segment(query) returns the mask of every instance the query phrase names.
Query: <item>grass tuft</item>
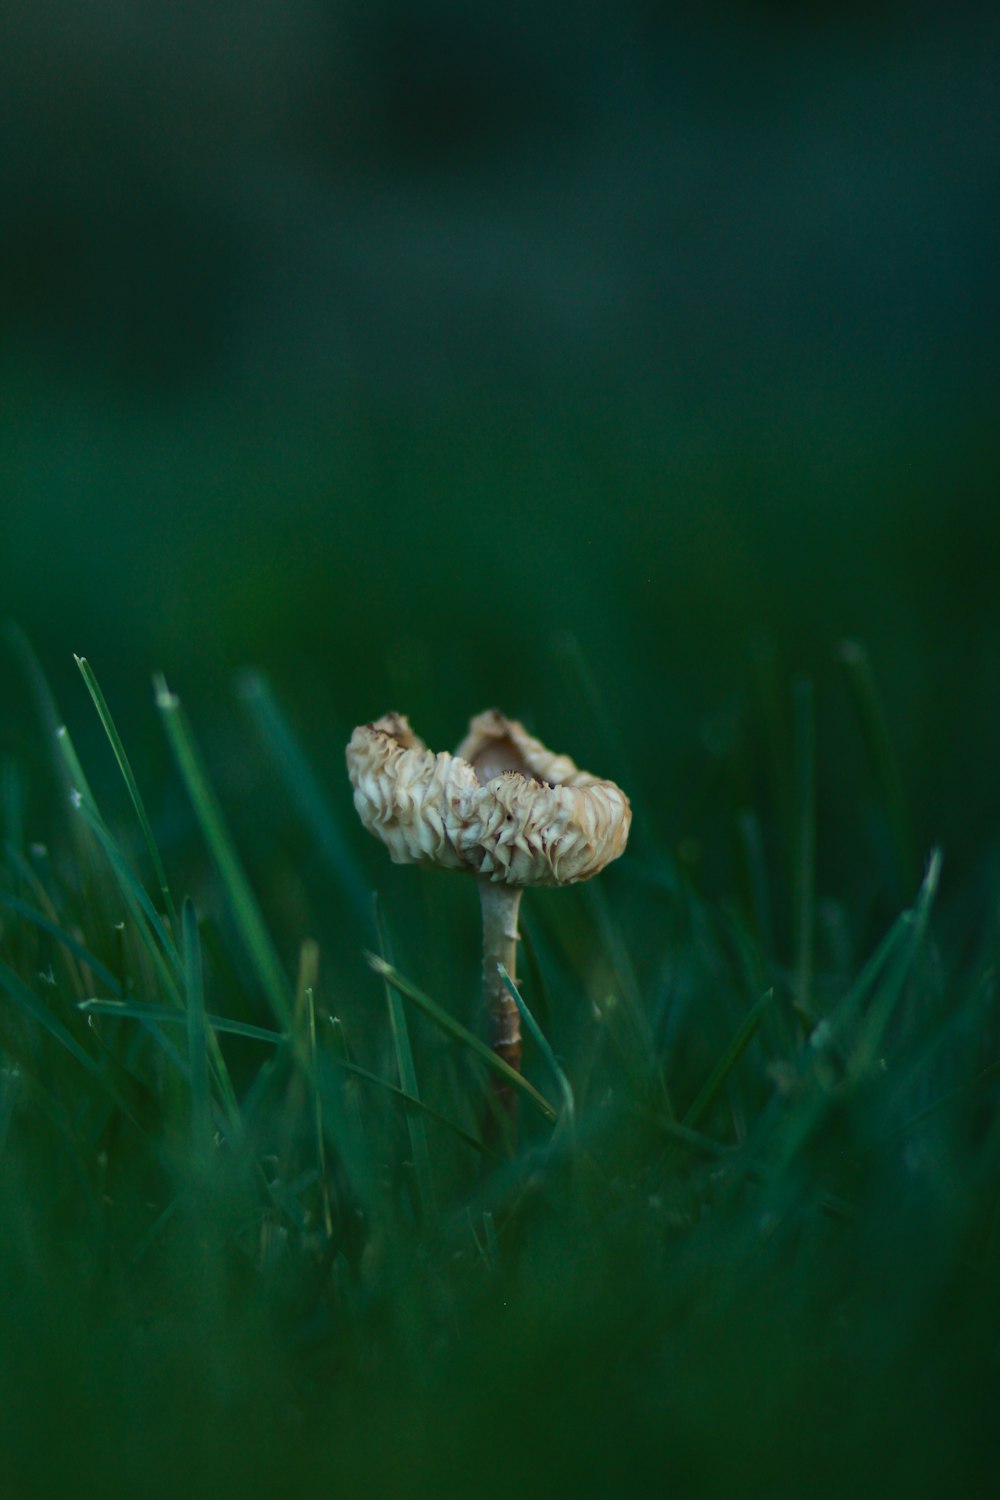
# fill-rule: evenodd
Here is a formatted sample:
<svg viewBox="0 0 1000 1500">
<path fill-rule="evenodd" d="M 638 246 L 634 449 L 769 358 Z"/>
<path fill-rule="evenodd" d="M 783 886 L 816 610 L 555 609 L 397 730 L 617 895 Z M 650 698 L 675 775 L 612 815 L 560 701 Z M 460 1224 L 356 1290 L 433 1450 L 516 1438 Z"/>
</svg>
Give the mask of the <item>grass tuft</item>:
<svg viewBox="0 0 1000 1500">
<path fill-rule="evenodd" d="M 157 779 L 155 749 L 127 754 L 92 671 L 78 661 L 129 796 L 121 825 L 104 814 L 31 650 L 15 643 L 43 715 L 30 758 L 5 750 L 0 778 L 0 1450 L 6 1494 L 371 1493 L 408 1497 L 638 1491 L 842 1496 L 877 1471 L 880 1496 L 984 1492 L 979 1479 L 995 1445 L 996 1350 L 1000 1341 L 1000 1061 L 995 884 L 960 879 L 935 849 L 909 906 L 874 932 L 866 882 L 831 888 L 820 816 L 829 772 L 815 736 L 817 686 L 793 685 L 790 741 L 760 779 L 742 777 L 687 839 L 685 858 L 655 839 L 656 787 L 634 788 L 647 810 L 639 850 L 582 891 L 534 892 L 522 985 L 503 975 L 526 1028 L 525 1075 L 511 1071 L 480 1036 L 475 937 L 460 878 L 390 869 L 375 846 L 357 847 L 263 677 L 247 676 L 242 692 L 289 808 L 204 757 L 179 700 L 159 677 L 149 735 L 165 731 L 173 758 Z M 861 648 L 847 652 L 904 883 L 911 826 Z M 521 1144 L 500 1158 L 481 1137 L 490 1069 L 523 1100 Z M 602 714 L 599 690 L 576 647 L 567 643 L 590 712 Z M 55 771 L 41 815 L 30 773 L 47 754 Z M 303 847 L 335 876 L 312 892 Z M 185 795 L 196 816 L 190 836 L 175 810 Z M 971 942 L 967 912 L 989 913 Z"/>
</svg>

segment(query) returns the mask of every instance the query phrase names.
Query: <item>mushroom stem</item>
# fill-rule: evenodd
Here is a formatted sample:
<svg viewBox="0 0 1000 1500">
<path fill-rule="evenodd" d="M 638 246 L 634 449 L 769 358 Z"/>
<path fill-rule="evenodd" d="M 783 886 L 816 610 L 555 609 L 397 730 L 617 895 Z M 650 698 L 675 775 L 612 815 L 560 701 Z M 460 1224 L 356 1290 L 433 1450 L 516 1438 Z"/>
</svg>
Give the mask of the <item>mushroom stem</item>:
<svg viewBox="0 0 1000 1500">
<path fill-rule="evenodd" d="M 489 1022 L 490 1042 L 493 1051 L 518 1072 L 521 1061 L 520 1013 L 498 970 L 501 962 L 516 985 L 516 950 L 518 939 L 518 917 L 522 888 L 480 879 L 479 884 L 483 924 L 483 994 Z M 493 1085 L 497 1099 L 509 1119 L 513 1119 L 516 1111 L 516 1095 L 509 1085 L 493 1074 Z"/>
</svg>

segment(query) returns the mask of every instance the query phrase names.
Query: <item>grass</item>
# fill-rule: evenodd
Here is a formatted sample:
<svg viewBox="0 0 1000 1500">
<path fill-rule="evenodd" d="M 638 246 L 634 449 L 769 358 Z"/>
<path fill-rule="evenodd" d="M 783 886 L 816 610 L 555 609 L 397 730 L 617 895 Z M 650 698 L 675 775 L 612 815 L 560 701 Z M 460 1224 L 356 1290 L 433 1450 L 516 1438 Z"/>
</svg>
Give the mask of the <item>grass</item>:
<svg viewBox="0 0 1000 1500">
<path fill-rule="evenodd" d="M 107 741 L 107 767 L 82 768 L 46 686 L 21 645 L 42 711 L 31 758 L 6 757 L 0 784 L 0 1454 L 6 1495 L 562 1494 L 571 1492 L 798 1495 L 979 1493 L 995 1459 L 1000 1337 L 1000 1028 L 996 994 L 997 902 L 988 881 L 949 890 L 947 850 L 913 854 L 913 823 L 873 671 L 860 645 L 842 653 L 872 771 L 856 800 L 877 799 L 893 851 L 882 899 L 896 914 L 875 930 L 876 902 L 825 890 L 815 808 L 824 791 L 811 684 L 789 683 L 790 740 L 774 749 L 791 782 L 742 805 L 726 832 L 736 856 L 707 864 L 655 840 L 652 785 L 630 784 L 638 813 L 629 855 L 588 888 L 527 894 L 520 1004 L 526 1031 L 520 1146 L 512 1160 L 494 1157 L 481 1138 L 492 1056 L 478 1038 L 474 891 L 460 878 L 391 868 L 354 826 L 344 785 L 326 786 L 271 685 L 253 674 L 226 708 L 263 755 L 273 848 L 258 843 L 253 802 L 199 744 L 177 696 L 159 679 L 154 701 L 172 758 L 128 756 L 92 668 L 79 664 Z M 292 827 L 305 828 L 313 890 L 295 882 Z M 600 688 L 581 660 L 588 712 L 601 716 Z M 608 773 L 626 779 L 614 737 L 608 729 Z M 38 802 L 39 765 L 48 757 L 50 793 Z"/>
</svg>

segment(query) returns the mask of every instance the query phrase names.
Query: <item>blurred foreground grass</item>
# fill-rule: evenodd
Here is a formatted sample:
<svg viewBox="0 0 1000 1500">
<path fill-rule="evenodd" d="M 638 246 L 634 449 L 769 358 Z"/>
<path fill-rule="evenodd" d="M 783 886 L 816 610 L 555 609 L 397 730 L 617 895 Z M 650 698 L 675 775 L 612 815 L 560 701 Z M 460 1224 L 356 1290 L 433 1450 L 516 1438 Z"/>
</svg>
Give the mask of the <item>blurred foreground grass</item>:
<svg viewBox="0 0 1000 1500">
<path fill-rule="evenodd" d="M 577 646 L 566 641 L 588 762 L 626 783 L 637 805 L 632 848 L 618 867 L 578 890 L 528 893 L 522 991 L 559 1065 L 527 1043 L 526 1076 L 552 1109 L 522 1099 L 522 1141 L 513 1160 L 489 1159 L 479 1144 L 486 1088 L 481 1061 L 406 996 L 413 985 L 477 1032 L 476 901 L 466 881 L 390 866 L 354 826 L 340 768 L 329 782 L 265 677 L 246 675 L 225 719 L 240 759 L 205 753 L 179 701 L 161 682 L 155 703 L 169 751 L 128 758 L 92 674 L 87 678 L 108 732 L 82 767 L 42 680 L 3 767 L 0 909 L 0 1441 L 5 1493 L 501 1495 L 582 1492 L 976 1494 L 994 1465 L 1000 1359 L 997 874 L 986 859 L 956 883 L 940 855 L 923 847 L 866 653 L 850 646 L 842 664 L 858 715 L 833 726 L 856 750 L 835 791 L 854 811 L 837 889 L 815 855 L 829 779 L 818 756 L 815 690 L 805 678 L 777 684 L 783 708 L 754 775 L 739 779 L 708 738 L 693 769 L 709 788 L 676 846 L 657 827 L 658 781 L 628 774 L 628 749 Z M 386 986 L 361 955 L 384 944 L 404 982 Z"/>
</svg>

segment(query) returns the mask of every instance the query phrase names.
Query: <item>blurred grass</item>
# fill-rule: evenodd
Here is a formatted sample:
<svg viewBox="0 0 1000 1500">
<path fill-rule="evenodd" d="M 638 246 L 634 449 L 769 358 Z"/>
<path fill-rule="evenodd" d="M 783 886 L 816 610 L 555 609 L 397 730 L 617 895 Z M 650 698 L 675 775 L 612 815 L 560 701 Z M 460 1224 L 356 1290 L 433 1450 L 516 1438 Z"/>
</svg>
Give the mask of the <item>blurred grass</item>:
<svg viewBox="0 0 1000 1500">
<path fill-rule="evenodd" d="M 787 745 L 788 677 L 802 671 L 820 692 L 817 754 L 833 763 L 816 819 L 825 859 L 840 881 L 859 877 L 851 803 L 860 794 L 870 815 L 864 834 L 881 882 L 906 797 L 915 849 L 945 840 L 953 869 L 979 858 L 980 829 L 1000 817 L 1000 792 L 990 769 L 1000 752 L 993 665 L 1000 638 L 993 560 L 999 551 L 996 454 L 980 409 L 890 410 L 879 420 L 844 396 L 806 414 L 785 391 L 768 412 L 743 402 L 699 413 L 614 393 L 603 407 L 579 390 L 558 407 L 533 392 L 418 404 L 357 399 L 334 410 L 311 393 L 257 415 L 224 396 L 170 406 L 13 381 L 0 408 L 5 494 L 0 573 L 6 608 L 32 633 L 65 702 L 82 701 L 69 650 L 97 662 L 127 741 L 163 774 L 167 752 L 144 711 L 149 663 L 164 663 L 235 774 L 249 779 L 263 770 L 231 716 L 214 712 L 220 684 L 252 661 L 288 686 L 323 775 L 338 775 L 339 747 L 356 717 L 419 702 L 428 736 L 449 744 L 475 703 L 501 702 L 530 720 L 543 703 L 547 735 L 576 744 L 584 764 L 604 749 L 564 641 L 577 638 L 604 686 L 609 717 L 637 775 L 684 791 L 655 801 L 656 834 L 672 841 L 693 833 L 704 804 L 749 805 L 767 777 L 778 780 L 782 839 L 793 838 L 790 771 L 771 752 L 775 736 Z M 862 769 L 874 722 L 861 741 L 841 701 L 849 691 L 864 716 L 859 675 L 836 656 L 842 641 L 863 640 L 894 734 L 903 787 L 886 806 L 884 760 Z M 101 729 L 85 722 L 75 732 L 92 751 Z M 0 731 L 4 746 L 17 731 L 13 718 Z"/>
<path fill-rule="evenodd" d="M 579 730 L 636 798 L 636 837 L 627 858 L 585 889 L 527 894 L 526 1079 L 558 1113 L 573 1104 L 572 1131 L 527 1108 L 517 1157 L 492 1161 L 476 1149 L 486 1096 L 485 1067 L 462 1027 L 478 1031 L 475 899 L 465 880 L 391 867 L 355 825 L 342 780 L 317 772 L 325 739 L 297 734 L 295 702 L 258 677 L 254 697 L 272 710 L 241 721 L 238 697 L 216 711 L 263 757 L 251 777 L 229 773 L 224 737 L 199 756 L 173 694 L 166 719 L 178 766 L 129 751 L 127 776 L 113 734 L 86 769 L 87 793 L 45 805 L 46 848 L 33 839 L 37 801 L 21 805 L 21 781 L 66 761 L 50 726 L 20 724 L 31 762 L 7 761 L 0 913 L 0 1326 L 0 1445 L 9 1494 L 369 1492 L 404 1496 L 615 1491 L 840 1495 L 878 1475 L 879 1494 L 977 1493 L 996 1456 L 998 1159 L 997 887 L 982 874 L 957 880 L 935 854 L 898 913 L 895 862 L 832 885 L 818 820 L 808 1021 L 803 1027 L 801 837 L 786 841 L 780 768 L 795 758 L 791 681 L 776 680 L 785 711 L 750 803 L 716 766 L 717 797 L 693 811 L 679 847 L 660 835 L 661 781 L 622 769 L 598 671 L 576 656 L 590 695 Z M 350 892 L 369 882 L 381 890 L 380 942 L 392 945 L 390 1014 Z M 871 777 L 862 754 L 852 769 L 856 863 L 867 866 L 867 797 L 893 827 L 892 787 Z M 757 828 L 755 887 L 766 886 L 775 931 L 724 846 L 739 843 L 738 807 Z M 163 885 L 134 809 L 134 781 L 181 914 L 180 933 L 155 910 Z M 817 689 L 816 804 L 852 790 L 822 756 L 825 689 Z M 276 983 L 293 995 L 275 1032 L 268 1015 Z M 115 773 L 93 803 L 102 756 Z"/>
</svg>

